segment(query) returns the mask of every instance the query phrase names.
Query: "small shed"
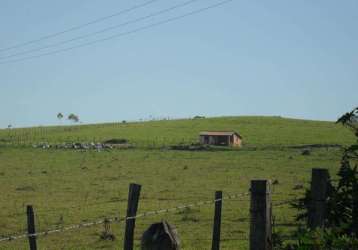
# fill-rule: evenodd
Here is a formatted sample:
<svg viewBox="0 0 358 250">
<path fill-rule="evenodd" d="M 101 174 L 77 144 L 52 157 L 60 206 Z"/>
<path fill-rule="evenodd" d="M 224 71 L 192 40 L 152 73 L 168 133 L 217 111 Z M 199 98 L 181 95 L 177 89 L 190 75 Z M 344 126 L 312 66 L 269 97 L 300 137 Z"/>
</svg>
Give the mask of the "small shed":
<svg viewBox="0 0 358 250">
<path fill-rule="evenodd" d="M 242 138 L 237 132 L 233 131 L 203 131 L 205 132 L 200 132 L 199 137 L 201 145 L 202 144 L 214 145 L 223 146 L 232 146 L 241 147 L 242 145 Z"/>
</svg>

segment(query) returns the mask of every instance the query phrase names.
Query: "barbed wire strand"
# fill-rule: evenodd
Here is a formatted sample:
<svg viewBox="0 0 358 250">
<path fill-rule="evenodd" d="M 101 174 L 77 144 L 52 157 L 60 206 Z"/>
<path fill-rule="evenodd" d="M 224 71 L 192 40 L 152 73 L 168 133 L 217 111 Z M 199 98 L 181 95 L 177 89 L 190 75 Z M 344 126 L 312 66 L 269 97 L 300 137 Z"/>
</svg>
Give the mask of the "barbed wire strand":
<svg viewBox="0 0 358 250">
<path fill-rule="evenodd" d="M 0 238 L 0 242 L 16 240 L 29 237 L 45 236 L 50 234 L 59 233 L 67 231 L 98 225 L 105 223 L 117 223 L 125 221 L 154 215 L 163 214 L 194 207 L 211 204 L 215 203 L 219 201 L 230 200 L 235 199 L 239 197 L 246 196 L 250 194 L 249 192 L 246 193 L 237 194 L 233 195 L 229 195 L 220 199 L 209 200 L 207 201 L 200 201 L 195 203 L 164 209 L 146 212 L 139 214 L 135 216 L 127 217 L 121 217 L 123 218 L 116 217 L 108 219 L 108 218 L 103 219 L 91 222 L 78 224 L 69 226 L 63 228 L 44 231 L 32 234 L 25 233 L 20 235 L 14 235 Z"/>
</svg>

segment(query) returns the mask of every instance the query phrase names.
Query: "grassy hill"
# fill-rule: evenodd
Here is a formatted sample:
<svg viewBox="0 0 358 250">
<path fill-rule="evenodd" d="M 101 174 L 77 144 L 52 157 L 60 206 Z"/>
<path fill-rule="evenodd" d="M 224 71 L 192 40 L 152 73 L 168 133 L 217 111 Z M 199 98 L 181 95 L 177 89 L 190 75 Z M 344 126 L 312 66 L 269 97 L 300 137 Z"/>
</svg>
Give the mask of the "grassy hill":
<svg viewBox="0 0 358 250">
<path fill-rule="evenodd" d="M 194 142 L 198 140 L 198 132 L 205 130 L 234 130 L 240 133 L 243 137 L 246 145 L 286 145 L 309 144 L 341 144 L 343 145 L 351 143 L 352 139 L 349 131 L 342 129 L 342 127 L 331 122 L 301 120 L 276 117 L 223 117 L 217 118 L 178 120 L 155 121 L 143 122 L 102 124 L 94 125 L 41 127 L 16 129 L 6 129 L 0 130 L 0 138 L 5 142 L 28 142 L 32 143 L 36 142 L 45 141 L 57 143 L 68 141 L 101 141 L 113 138 L 125 138 L 135 144 L 151 143 L 152 142 L 169 144 L 171 143 L 190 142 Z"/>
<path fill-rule="evenodd" d="M 302 149 L 287 146 L 310 144 L 329 144 L 350 145 L 354 139 L 348 130 L 331 122 L 312 121 L 271 117 L 223 117 L 203 119 L 160 121 L 90 125 L 49 127 L 0 130 L 0 179 L 2 195 L 0 197 L 0 237 L 23 232 L 26 227 L 25 209 L 27 204 L 33 204 L 35 211 L 38 231 L 42 231 L 105 218 L 125 215 L 128 186 L 132 181 L 143 185 L 139 207 L 139 213 L 212 199 L 216 190 L 223 190 L 224 194 L 244 193 L 248 191 L 250 180 L 262 178 L 276 180 L 273 197 L 274 205 L 282 201 L 300 196 L 305 191 L 296 187 L 309 185 L 310 172 L 312 167 L 327 167 L 333 175 L 337 171 L 342 150 L 338 147 L 311 148 L 311 155 L 302 155 Z M 161 215 L 144 217 L 137 220 L 135 242 L 138 249 L 141 234 L 151 223 L 166 219 L 176 226 L 182 239 L 183 249 L 210 249 L 213 205 L 205 205 L 190 209 Z M 102 225 L 40 237 L 38 243 L 41 249 L 122 249 L 124 223 L 112 224 L 111 229 L 116 237 L 115 242 L 100 240 L 99 234 L 104 230 Z M 222 249 L 247 249 L 248 244 L 249 212 L 249 197 L 245 196 L 239 199 L 224 202 L 222 224 Z M 239 150 L 195 151 L 174 151 L 162 146 L 198 141 L 198 133 L 203 130 L 236 130 L 244 137 L 244 148 Z M 41 141 L 55 143 L 80 141 L 84 142 L 101 141 L 112 138 L 125 138 L 138 147 L 132 149 L 103 151 L 99 152 L 95 150 L 83 151 L 51 149 L 40 149 L 27 146 Z M 296 212 L 287 205 L 273 207 L 278 229 L 288 234 L 293 228 L 288 226 L 293 223 Z M 0 242 L 0 249 L 23 249 L 28 246 L 25 239 L 8 242 Z"/>
</svg>

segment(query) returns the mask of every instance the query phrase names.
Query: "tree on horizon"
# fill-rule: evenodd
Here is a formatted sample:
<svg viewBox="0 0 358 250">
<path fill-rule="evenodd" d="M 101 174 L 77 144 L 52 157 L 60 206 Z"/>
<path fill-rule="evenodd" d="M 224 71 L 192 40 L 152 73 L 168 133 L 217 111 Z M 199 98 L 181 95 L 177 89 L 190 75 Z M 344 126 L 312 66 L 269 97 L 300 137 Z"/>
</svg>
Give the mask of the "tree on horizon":
<svg viewBox="0 0 358 250">
<path fill-rule="evenodd" d="M 79 122 L 79 117 L 76 115 L 72 113 L 69 115 L 68 116 L 68 120 L 70 120 L 76 123 Z"/>
<path fill-rule="evenodd" d="M 61 121 L 64 116 L 63 115 L 60 111 L 57 115 L 57 118 Z"/>
</svg>

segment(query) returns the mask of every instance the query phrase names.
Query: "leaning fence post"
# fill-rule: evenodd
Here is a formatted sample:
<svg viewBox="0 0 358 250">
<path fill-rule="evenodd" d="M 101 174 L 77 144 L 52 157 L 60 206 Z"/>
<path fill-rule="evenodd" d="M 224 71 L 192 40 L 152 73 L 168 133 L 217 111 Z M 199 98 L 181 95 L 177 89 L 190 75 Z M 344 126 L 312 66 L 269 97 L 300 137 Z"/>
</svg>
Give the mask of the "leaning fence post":
<svg viewBox="0 0 358 250">
<path fill-rule="evenodd" d="M 212 250 L 219 250 L 220 248 L 220 240 L 221 224 L 221 220 L 222 200 L 222 191 L 216 191 L 215 194 L 215 203 L 214 222 L 213 226 L 212 245 Z"/>
<path fill-rule="evenodd" d="M 35 226 L 35 222 L 33 208 L 31 205 L 28 205 L 27 208 L 27 219 L 28 237 L 29 242 L 30 250 L 37 250 L 36 237 L 34 234 L 36 233 Z"/>
<path fill-rule="evenodd" d="M 326 215 L 325 216 L 326 210 L 326 201 L 328 185 L 329 178 L 329 174 L 327 169 L 317 168 L 312 169 L 311 190 L 311 195 L 309 203 L 308 214 L 308 226 L 310 229 L 314 229 L 318 227 L 324 227 L 324 222 Z"/>
<path fill-rule="evenodd" d="M 135 218 L 131 217 L 135 217 L 137 212 L 140 193 L 141 187 L 141 185 L 131 183 L 129 187 L 128 202 L 126 220 L 125 230 L 124 245 L 124 250 L 133 250 L 134 229 L 135 227 Z"/>
<path fill-rule="evenodd" d="M 272 240 L 271 217 L 271 199 L 270 180 L 252 180 L 251 183 L 251 190 L 250 225 L 250 250 L 272 250 Z"/>
</svg>

